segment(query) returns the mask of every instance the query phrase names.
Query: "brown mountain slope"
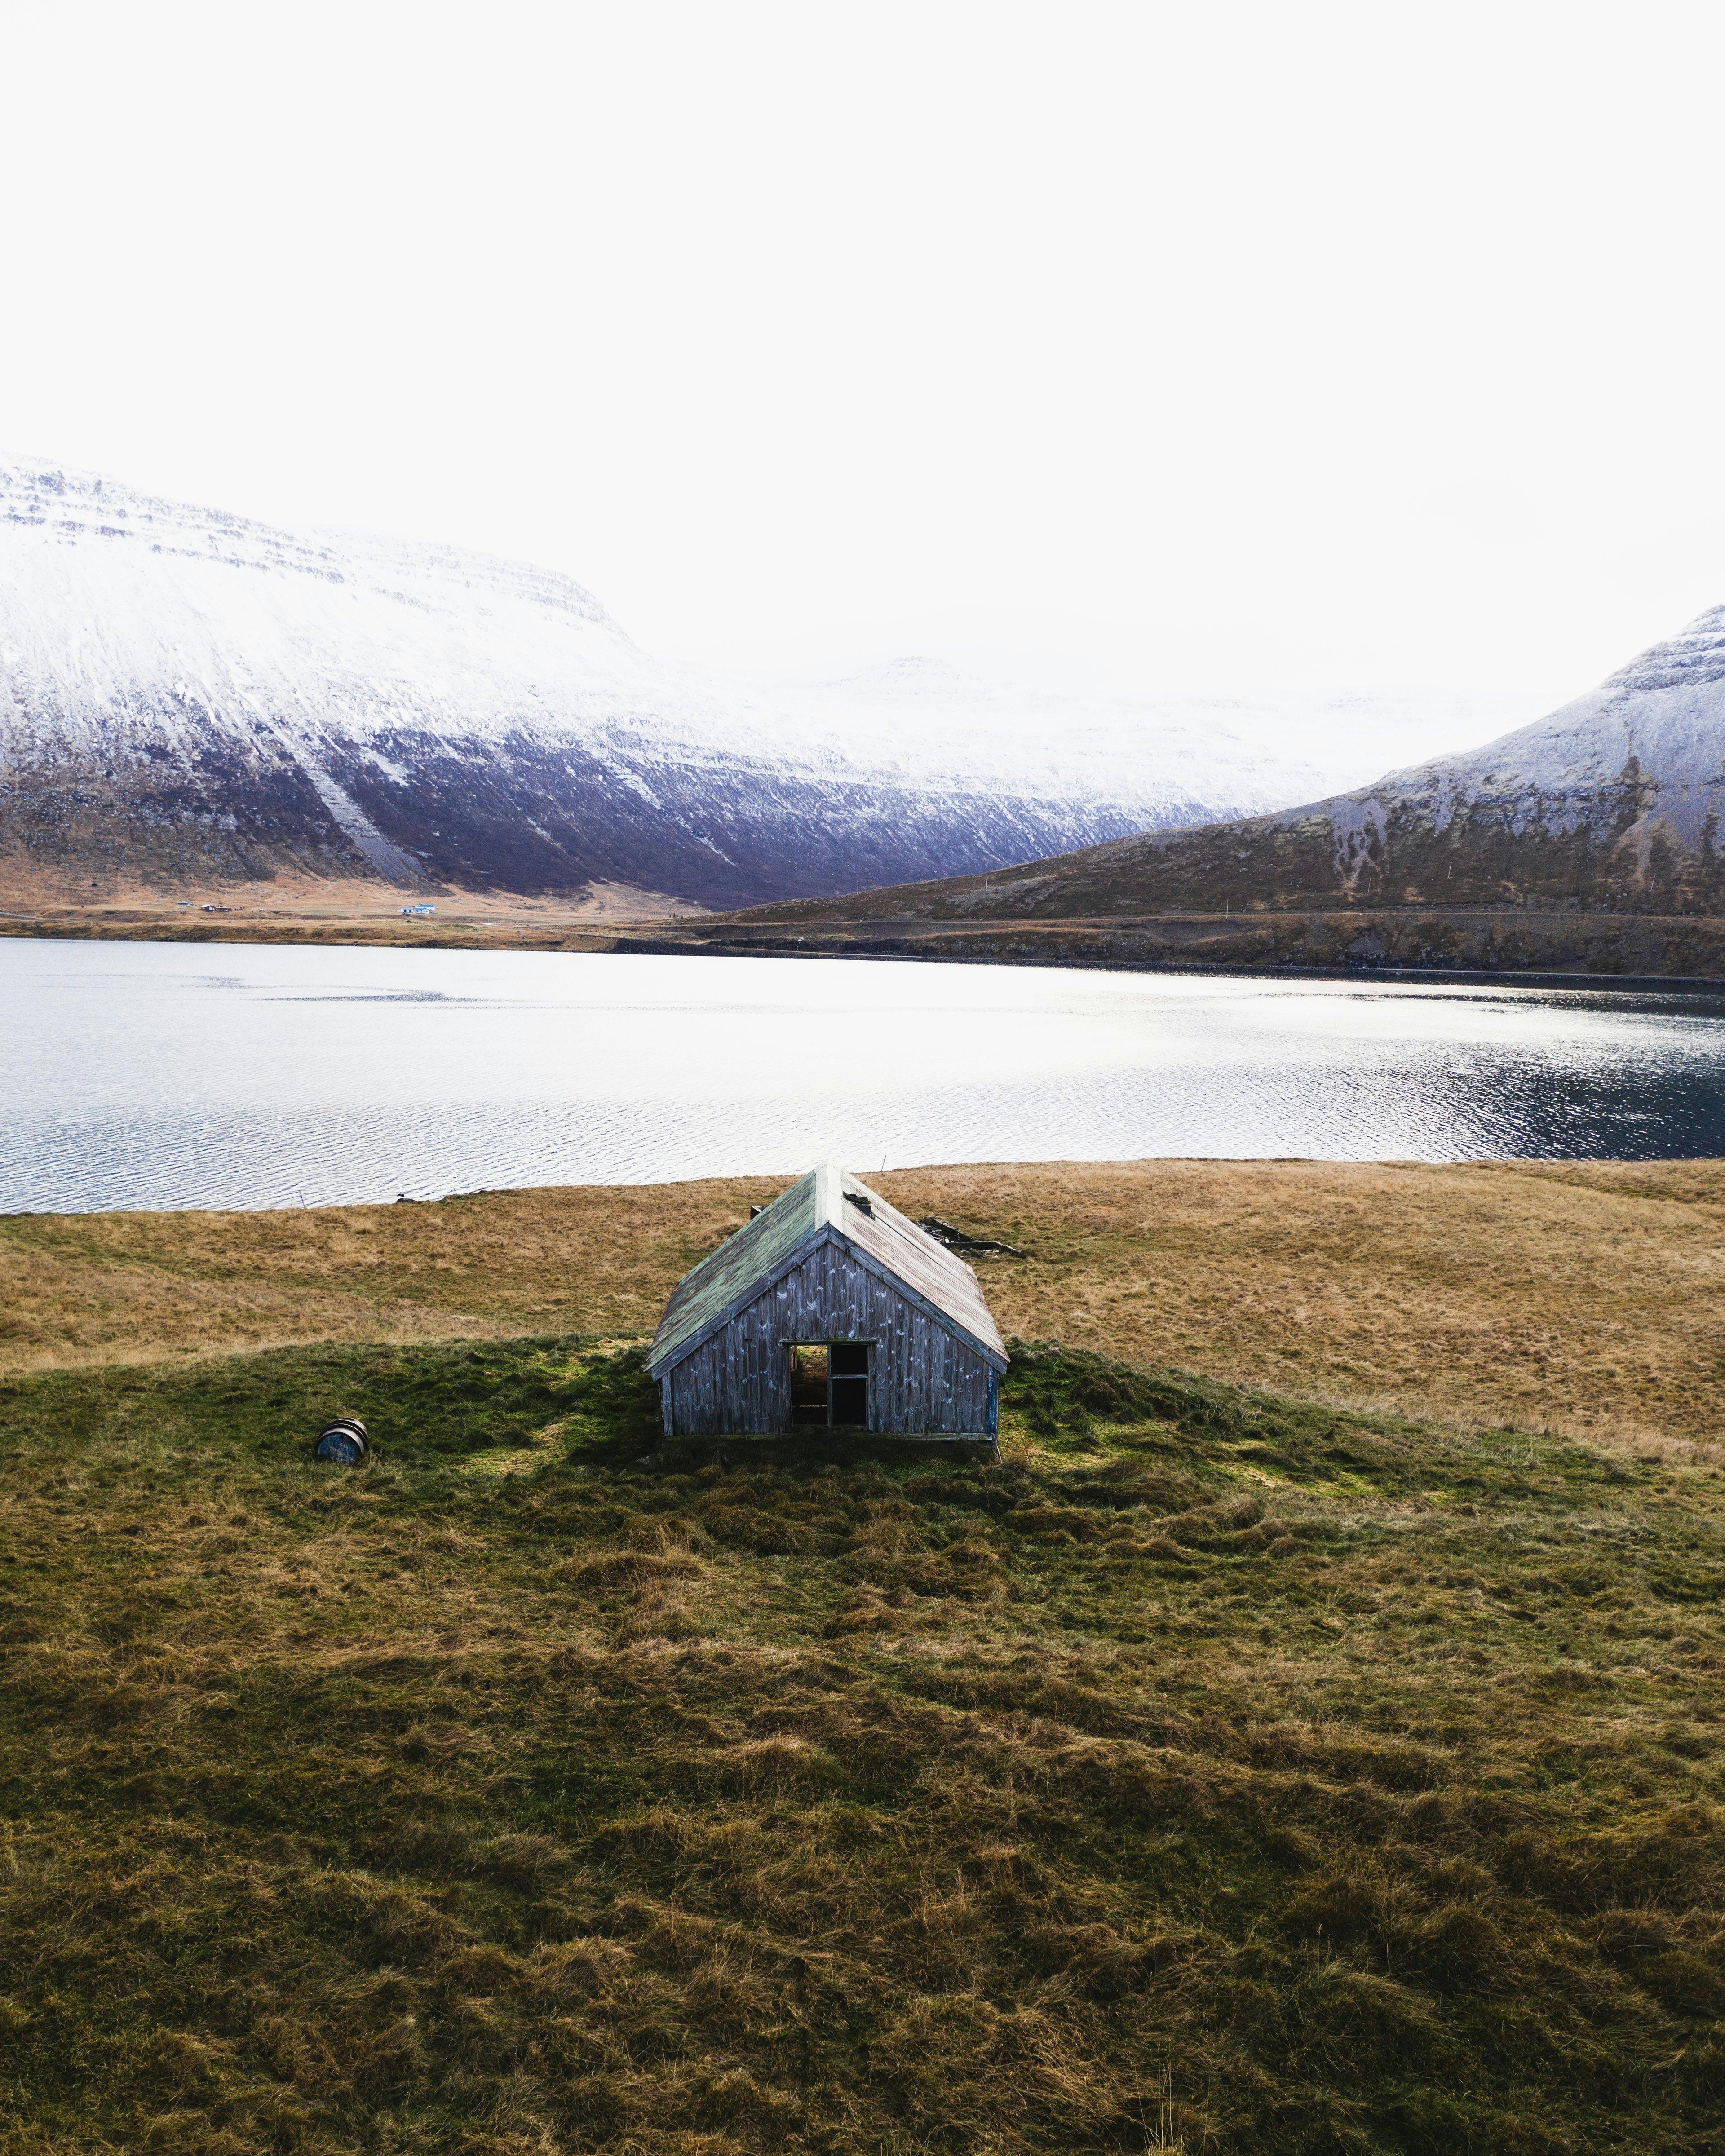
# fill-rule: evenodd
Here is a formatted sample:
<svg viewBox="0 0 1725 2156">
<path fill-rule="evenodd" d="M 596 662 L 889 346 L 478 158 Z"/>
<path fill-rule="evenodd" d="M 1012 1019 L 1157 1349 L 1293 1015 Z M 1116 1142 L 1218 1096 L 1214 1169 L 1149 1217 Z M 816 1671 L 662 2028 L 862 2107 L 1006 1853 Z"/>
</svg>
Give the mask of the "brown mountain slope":
<svg viewBox="0 0 1725 2156">
<path fill-rule="evenodd" d="M 850 897 L 763 906 L 672 933 L 683 946 L 1045 963 L 1408 968 L 1725 979 L 1725 870 L 1717 849 L 1725 791 L 1725 608 L 1720 608 L 1546 719 L 1471 752 L 1390 774 L 1368 788 L 1272 815 L 1133 835 L 1009 870 L 877 889 Z"/>
<path fill-rule="evenodd" d="M 737 918 L 757 924 L 1069 922 L 1168 915 L 1330 911 L 1361 907 L 1498 908 L 1505 905 L 1660 916 L 1715 916 L 1725 909 L 1725 870 L 1717 847 L 1725 791 L 1725 608 L 1715 609 L 1553 716 L 1476 751 L 1389 775 L 1372 786 L 1276 814 L 1123 838 L 1009 870 L 901 886 L 845 900 L 758 908 Z"/>
</svg>

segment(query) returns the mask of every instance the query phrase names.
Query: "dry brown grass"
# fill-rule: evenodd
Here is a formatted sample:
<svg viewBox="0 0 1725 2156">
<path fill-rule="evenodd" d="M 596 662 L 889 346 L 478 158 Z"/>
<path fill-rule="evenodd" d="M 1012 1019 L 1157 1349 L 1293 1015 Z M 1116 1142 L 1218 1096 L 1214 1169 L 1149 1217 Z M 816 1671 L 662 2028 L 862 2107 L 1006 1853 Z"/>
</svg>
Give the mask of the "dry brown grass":
<svg viewBox="0 0 1725 2156">
<path fill-rule="evenodd" d="M 555 1332 L 633 1333 L 652 1327 L 668 1286 L 711 1240 L 716 1224 L 747 1217 L 740 1185 L 691 1185 L 685 1206 L 660 1188 L 569 1188 L 507 1193 L 433 1204 L 262 1212 L 9 1216 L 0 1219 L 0 1373 L 222 1353 L 316 1341 L 414 1341 Z"/>
<path fill-rule="evenodd" d="M 444 887 L 417 891 L 367 876 L 317 877 L 285 870 L 271 878 L 235 881 L 193 877 L 154 882 L 139 875 L 48 868 L 0 853 L 0 934 L 42 934 L 104 939 L 483 946 L 518 939 L 527 947 L 562 947 L 566 939 L 617 925 L 703 915 L 701 906 L 627 884 L 598 880 L 577 891 L 549 896 Z M 436 907 L 434 916 L 403 918 L 401 906 L 429 896 Z M 203 914 L 205 902 L 222 908 L 218 914 Z"/>
<path fill-rule="evenodd" d="M 1038 1253 L 1040 1263 L 990 1266 L 988 1291 L 1004 1328 L 1307 1397 L 1394 1409 L 1421 1419 L 1476 1420 L 1594 1436 L 1712 1443 L 1719 1437 L 1725 1363 L 1725 1166 L 1717 1163 L 1396 1164 L 1168 1162 L 961 1169 L 885 1179 L 899 1203 L 990 1223 L 990 1232 Z"/>
<path fill-rule="evenodd" d="M 1725 1372 L 1725 1163 L 1396 1165 L 1156 1161 L 941 1168 L 882 1175 L 881 1189 L 915 1215 L 932 1211 L 1023 1247 L 1027 1259 L 985 1262 L 983 1281 L 1004 1332 L 1045 1337 L 1311 1399 L 1657 1445 L 1716 1442 Z M 277 1213 L 31 1216 L 0 1219 L 0 1373 L 199 1354 L 316 1341 L 407 1341 L 555 1332 L 627 1335 L 649 1332 L 673 1280 L 780 1183 L 757 1178 L 644 1188 L 540 1189 L 408 1205 Z"/>
</svg>

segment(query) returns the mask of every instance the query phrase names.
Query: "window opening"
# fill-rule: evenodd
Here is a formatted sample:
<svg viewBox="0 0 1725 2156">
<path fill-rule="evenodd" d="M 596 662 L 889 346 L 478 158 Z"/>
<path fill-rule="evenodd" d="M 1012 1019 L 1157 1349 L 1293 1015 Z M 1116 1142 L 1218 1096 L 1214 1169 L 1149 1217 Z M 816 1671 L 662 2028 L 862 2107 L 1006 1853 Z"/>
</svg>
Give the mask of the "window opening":
<svg viewBox="0 0 1725 2156">
<path fill-rule="evenodd" d="M 800 1342 L 790 1347 L 792 1427 L 867 1427 L 870 1345 L 867 1342 Z"/>
<path fill-rule="evenodd" d="M 832 1423 L 835 1426 L 866 1428 L 868 1421 L 868 1384 L 869 1349 L 866 1342 L 834 1342 L 829 1345 L 829 1385 Z"/>
</svg>

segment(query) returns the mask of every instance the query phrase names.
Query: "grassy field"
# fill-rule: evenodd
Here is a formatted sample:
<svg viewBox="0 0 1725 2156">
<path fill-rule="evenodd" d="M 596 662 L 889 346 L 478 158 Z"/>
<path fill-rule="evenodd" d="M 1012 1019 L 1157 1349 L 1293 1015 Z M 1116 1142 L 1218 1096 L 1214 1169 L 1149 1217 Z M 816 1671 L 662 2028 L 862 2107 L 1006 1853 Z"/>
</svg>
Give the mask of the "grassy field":
<svg viewBox="0 0 1725 2156">
<path fill-rule="evenodd" d="M 616 926 L 679 915 L 677 901 L 615 883 L 594 882 L 580 893 L 551 898 L 444 888 L 410 890 L 364 876 L 316 878 L 285 873 L 258 880 L 200 882 L 193 875 L 166 875 L 158 885 L 111 874 L 108 862 L 93 863 L 96 875 L 34 870 L 0 851 L 0 937 L 437 947 L 607 948 Z M 428 900 L 435 906 L 431 916 L 403 916 L 403 905 Z M 684 905 L 680 917 L 699 916 L 703 909 Z"/>
<path fill-rule="evenodd" d="M 948 1171 L 881 1178 L 895 1195 L 1024 1244 L 983 1276 L 1005 1324 L 1067 1345 L 1014 1345 L 998 1466 L 732 1448 L 663 1455 L 631 1332 L 757 1187 L 521 1194 L 348 1214 L 7 1220 L 7 1306 L 39 1291 L 1 1389 L 0 2150 L 220 2156 L 886 2152 L 1168 2151 L 1712 2156 L 1725 2102 L 1725 1470 L 1717 1437 L 1718 1168 L 1404 1171 L 1166 1163 L 1136 1168 Z M 337 1409 L 365 1414 L 377 1450 L 358 1472 L 314 1467 L 306 1440 Z M 1300 1310 L 1301 1362 L 1276 1359 Z M 254 1351 L 210 1352 L 243 1322 Z"/>
<path fill-rule="evenodd" d="M 1717 1443 L 1725 1376 L 1725 1167 L 1719 1163 L 1401 1165 L 1154 1161 L 937 1168 L 879 1177 L 882 1191 L 913 1215 L 934 1213 L 1021 1247 L 1024 1260 L 988 1261 L 983 1278 L 1003 1329 L 1353 1407 L 1658 1445 Z M 311 1342 L 649 1332 L 673 1281 L 783 1182 L 752 1180 L 640 1188 L 515 1191 L 420 1204 L 277 1213 L 0 1217 L 0 1373 Z"/>
<path fill-rule="evenodd" d="M 1658 981 L 1673 984 L 1725 982 L 1725 921 L 1716 911 L 1662 913 L 1503 904 L 1441 907 L 1314 902 L 1307 906 L 1183 911 L 1059 911 L 1024 915 L 971 902 L 947 906 L 937 897 L 903 911 L 906 894 L 885 891 L 841 901 L 801 901 L 702 922 L 689 919 L 619 931 L 611 947 L 814 957 L 884 958 L 1034 967 L 1064 966 L 1179 972 L 1207 968 L 1288 979 L 1309 971 L 1340 978 L 1405 974 L 1501 982 L 1513 975 L 1553 975 L 1579 987 Z"/>
<path fill-rule="evenodd" d="M 7 2148 L 249 2151 L 1255 2150 L 1711 2151 L 1724 2101 L 1724 1494 L 1718 1470 L 1493 1432 L 1461 1436 L 1140 1373 L 1070 1353 L 1019 1352 L 998 1469 L 798 1459 L 655 1462 L 637 1357 L 557 1338 L 517 1343 L 297 1349 L 182 1367 L 37 1374 L 6 1387 L 4 2027 Z M 309 1466 L 303 1440 L 332 1406 L 359 1404 L 380 1440 L 376 1463 L 355 1475 Z"/>
</svg>

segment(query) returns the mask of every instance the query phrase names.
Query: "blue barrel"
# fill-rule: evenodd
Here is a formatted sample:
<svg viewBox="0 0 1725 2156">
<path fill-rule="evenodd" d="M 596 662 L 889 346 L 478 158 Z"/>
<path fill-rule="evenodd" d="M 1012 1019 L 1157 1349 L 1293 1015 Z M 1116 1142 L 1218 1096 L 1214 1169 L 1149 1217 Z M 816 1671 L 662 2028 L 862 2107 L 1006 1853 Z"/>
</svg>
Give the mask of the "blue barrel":
<svg viewBox="0 0 1725 2156">
<path fill-rule="evenodd" d="M 314 1457 L 320 1461 L 351 1466 L 362 1463 L 369 1448 L 366 1425 L 357 1417 L 347 1416 L 336 1419 L 323 1429 L 315 1446 Z"/>
</svg>

